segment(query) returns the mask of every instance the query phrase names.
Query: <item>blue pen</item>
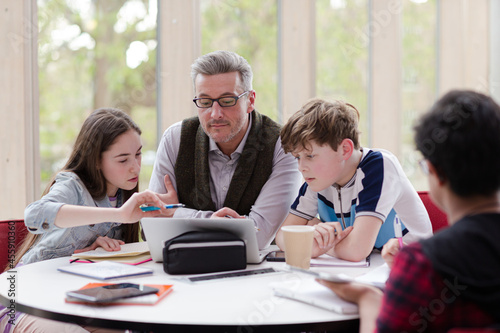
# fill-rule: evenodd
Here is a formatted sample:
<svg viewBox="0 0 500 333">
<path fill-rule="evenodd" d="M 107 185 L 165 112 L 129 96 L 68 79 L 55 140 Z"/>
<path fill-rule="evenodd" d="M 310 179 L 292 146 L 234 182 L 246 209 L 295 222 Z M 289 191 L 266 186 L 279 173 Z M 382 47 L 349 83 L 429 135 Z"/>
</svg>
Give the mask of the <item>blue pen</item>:
<svg viewBox="0 0 500 333">
<path fill-rule="evenodd" d="M 170 204 L 165 206 L 166 209 L 181 208 L 185 207 L 185 205 L 183 204 Z"/>
<path fill-rule="evenodd" d="M 140 209 L 145 212 L 149 211 L 153 211 L 160 210 L 160 208 L 155 206 L 141 206 Z M 166 209 L 181 208 L 186 206 L 183 204 L 170 204 L 165 206 Z"/>
<path fill-rule="evenodd" d="M 151 206 L 141 206 L 140 209 L 144 212 L 153 211 L 160 210 L 160 208 L 159 207 Z"/>
</svg>

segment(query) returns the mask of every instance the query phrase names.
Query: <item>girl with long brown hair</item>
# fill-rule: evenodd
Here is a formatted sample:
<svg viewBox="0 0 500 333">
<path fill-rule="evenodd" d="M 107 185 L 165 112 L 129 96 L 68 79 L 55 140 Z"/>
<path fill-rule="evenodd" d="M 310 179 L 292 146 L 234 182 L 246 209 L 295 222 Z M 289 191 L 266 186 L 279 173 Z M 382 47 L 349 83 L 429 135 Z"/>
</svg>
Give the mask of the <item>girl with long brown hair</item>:
<svg viewBox="0 0 500 333">
<path fill-rule="evenodd" d="M 94 111 L 85 121 L 77 138 L 72 152 L 65 166 L 55 176 L 45 191 L 41 199 L 30 204 L 25 210 L 25 224 L 30 232 L 16 255 L 16 263 L 28 264 L 33 262 L 71 255 L 75 252 L 91 250 L 100 246 L 109 251 L 119 250 L 121 244 L 138 241 L 139 235 L 139 220 L 144 217 L 157 216 L 166 212 L 165 205 L 154 192 L 148 191 L 138 193 L 138 179 L 141 166 L 141 155 L 142 145 L 140 137 L 141 131 L 128 115 L 118 109 L 106 108 Z M 16 331 L 27 325 L 54 328 L 62 324 L 18 313 Z M 143 212 L 139 206 L 143 204 L 153 205 L 162 208 L 157 211 Z M 0 321 L 0 328 L 3 328 L 4 317 Z M 83 328 L 73 327 L 79 331 Z M 4 311 L 0 311 L 2 317 Z"/>
</svg>

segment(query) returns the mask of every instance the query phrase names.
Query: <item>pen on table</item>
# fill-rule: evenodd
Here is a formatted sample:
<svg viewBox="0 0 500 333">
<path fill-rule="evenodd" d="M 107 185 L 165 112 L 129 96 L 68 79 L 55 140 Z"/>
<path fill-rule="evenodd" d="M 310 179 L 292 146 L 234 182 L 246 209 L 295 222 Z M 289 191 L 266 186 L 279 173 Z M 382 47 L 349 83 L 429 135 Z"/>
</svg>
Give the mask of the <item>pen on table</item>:
<svg viewBox="0 0 500 333">
<path fill-rule="evenodd" d="M 226 218 L 234 219 L 235 218 L 229 215 L 225 215 Z M 248 216 L 246 215 L 241 216 L 246 219 L 248 219 Z M 255 230 L 258 231 L 260 231 L 260 229 L 255 226 Z"/>
<path fill-rule="evenodd" d="M 395 229 L 395 235 L 398 240 L 399 244 L 400 249 L 401 248 L 403 247 L 402 234 L 402 229 L 400 220 L 396 214 L 395 219 L 394 227 Z"/>
<path fill-rule="evenodd" d="M 155 206 L 141 206 L 140 209 L 145 212 L 150 211 L 160 210 L 160 208 Z M 170 204 L 165 206 L 166 209 L 181 208 L 186 206 L 183 204 Z"/>
</svg>

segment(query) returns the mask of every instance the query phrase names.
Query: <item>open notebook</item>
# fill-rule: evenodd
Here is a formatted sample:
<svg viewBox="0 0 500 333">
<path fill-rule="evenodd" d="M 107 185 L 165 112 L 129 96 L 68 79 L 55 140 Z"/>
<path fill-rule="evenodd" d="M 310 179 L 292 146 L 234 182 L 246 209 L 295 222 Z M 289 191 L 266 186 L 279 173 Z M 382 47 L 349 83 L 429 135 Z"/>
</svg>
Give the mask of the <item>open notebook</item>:
<svg viewBox="0 0 500 333">
<path fill-rule="evenodd" d="M 316 258 L 310 260 L 310 267 L 317 266 L 321 266 L 344 267 L 370 267 L 370 256 L 360 261 L 356 262 L 349 261 L 330 256 L 326 254 L 324 254 Z"/>
<path fill-rule="evenodd" d="M 117 262 L 136 265 L 151 260 L 149 249 L 147 242 L 137 242 L 133 243 L 129 243 L 122 245 L 120 251 L 107 251 L 100 247 L 94 250 L 78 253 L 74 253 L 71 257 L 70 261 L 83 262 L 97 262 L 105 260 L 109 260 Z"/>
<path fill-rule="evenodd" d="M 320 284 L 313 278 L 298 280 L 294 279 L 271 285 L 275 296 L 287 298 L 331 311 L 344 314 L 356 314 L 359 308 L 355 304 L 345 301 L 340 298 L 332 291 L 326 287 Z M 357 282 L 364 283 L 372 285 L 381 289 L 385 289 L 385 284 L 389 276 L 390 270 L 386 263 L 364 274 L 353 279 Z"/>
<path fill-rule="evenodd" d="M 298 283 L 297 280 L 291 281 L 287 281 L 272 285 L 274 295 L 280 297 L 287 298 L 338 313 L 345 314 L 358 314 L 358 306 L 352 303 L 346 301 L 340 298 L 328 288 L 320 284 L 313 279 L 305 279 Z M 287 286 L 287 282 L 294 282 L 289 284 Z"/>
</svg>

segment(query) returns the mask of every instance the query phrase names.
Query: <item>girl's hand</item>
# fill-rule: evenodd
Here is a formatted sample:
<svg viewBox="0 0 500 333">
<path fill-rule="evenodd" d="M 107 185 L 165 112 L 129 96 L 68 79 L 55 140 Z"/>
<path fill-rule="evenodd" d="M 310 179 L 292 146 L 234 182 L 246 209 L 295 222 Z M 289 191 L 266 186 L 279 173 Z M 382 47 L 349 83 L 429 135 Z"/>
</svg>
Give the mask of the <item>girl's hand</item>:
<svg viewBox="0 0 500 333">
<path fill-rule="evenodd" d="M 94 242 L 93 244 L 85 248 L 75 250 L 74 253 L 78 253 L 95 250 L 98 247 L 102 247 L 104 250 L 109 251 L 118 251 L 121 249 L 120 245 L 126 244 L 121 240 L 112 239 L 106 236 L 102 237 L 103 236 L 99 236 Z"/>
<path fill-rule="evenodd" d="M 162 215 L 164 216 L 167 215 L 167 209 L 165 209 L 165 203 L 159 199 L 158 194 L 148 190 L 146 190 L 143 192 L 134 193 L 119 209 L 121 218 L 118 222 L 125 223 L 134 223 L 138 221 L 144 217 L 154 217 Z M 159 210 L 144 212 L 139 207 L 144 204 L 159 207 Z"/>
<path fill-rule="evenodd" d="M 331 249 L 348 235 L 352 231 L 353 227 L 351 226 L 343 230 L 339 222 L 326 222 L 324 223 L 319 223 L 315 225 L 314 240 L 313 248 L 312 257 L 316 257 L 325 253 Z"/>
</svg>

